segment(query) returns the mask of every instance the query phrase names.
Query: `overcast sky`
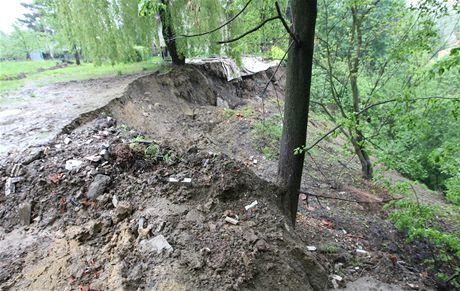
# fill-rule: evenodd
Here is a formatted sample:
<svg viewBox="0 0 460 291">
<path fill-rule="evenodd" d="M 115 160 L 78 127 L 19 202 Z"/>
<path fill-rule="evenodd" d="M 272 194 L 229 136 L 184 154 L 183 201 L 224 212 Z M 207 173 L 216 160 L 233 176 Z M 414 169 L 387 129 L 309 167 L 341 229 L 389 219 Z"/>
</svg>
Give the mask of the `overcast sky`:
<svg viewBox="0 0 460 291">
<path fill-rule="evenodd" d="M 26 10 L 20 3 L 30 3 L 32 0 L 0 0 L 0 30 L 8 33 L 13 30 L 12 26 L 17 17 L 21 17 Z"/>
</svg>

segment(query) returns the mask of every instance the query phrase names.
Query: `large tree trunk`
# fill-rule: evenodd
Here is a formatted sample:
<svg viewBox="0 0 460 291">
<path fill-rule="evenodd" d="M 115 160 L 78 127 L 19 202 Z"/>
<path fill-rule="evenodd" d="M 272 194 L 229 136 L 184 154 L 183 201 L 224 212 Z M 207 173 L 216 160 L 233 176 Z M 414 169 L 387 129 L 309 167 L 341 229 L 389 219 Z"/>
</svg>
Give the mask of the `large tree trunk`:
<svg viewBox="0 0 460 291">
<path fill-rule="evenodd" d="M 300 42 L 293 44 L 289 52 L 288 58 L 286 88 L 286 96 L 285 100 L 283 130 L 280 146 L 280 156 L 278 172 L 279 182 L 280 186 L 284 188 L 283 195 L 281 198 L 281 205 L 284 212 L 291 217 L 293 225 L 295 222 L 298 204 L 298 199 L 301 183 L 304 160 L 304 153 L 295 155 L 293 150 L 304 145 L 306 141 L 306 136 L 310 98 L 310 90 L 312 74 L 315 29 L 317 10 L 317 0 L 291 0 L 291 9 L 293 21 L 293 30 Z M 290 41 L 294 41 L 291 37 Z"/>
<path fill-rule="evenodd" d="M 164 36 L 167 47 L 173 63 L 175 65 L 185 65 L 185 57 L 178 52 L 177 47 L 173 25 L 171 20 L 171 16 L 169 4 L 169 0 L 160 0 L 160 3 L 164 4 L 164 8 L 159 9 L 160 18 L 162 23 L 163 36 Z"/>
</svg>

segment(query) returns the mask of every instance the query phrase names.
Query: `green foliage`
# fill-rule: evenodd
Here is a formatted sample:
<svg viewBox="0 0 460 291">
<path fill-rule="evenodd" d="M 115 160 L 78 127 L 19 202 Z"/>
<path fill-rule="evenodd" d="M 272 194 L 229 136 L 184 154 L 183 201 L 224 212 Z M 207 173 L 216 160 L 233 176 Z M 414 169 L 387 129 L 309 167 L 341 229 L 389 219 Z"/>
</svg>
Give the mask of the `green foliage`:
<svg viewBox="0 0 460 291">
<path fill-rule="evenodd" d="M 282 120 L 279 115 L 275 115 L 268 118 L 264 121 L 258 121 L 253 124 L 252 133 L 252 137 L 257 149 L 261 151 L 267 159 L 273 159 L 277 158 L 279 151 L 279 142 L 281 138 L 282 130 Z"/>
<path fill-rule="evenodd" d="M 278 60 L 284 59 L 283 58 L 285 54 L 285 51 L 281 49 L 281 48 L 277 46 L 273 46 L 270 51 L 270 55 L 271 59 Z"/>
<path fill-rule="evenodd" d="M 155 160 L 159 157 L 160 153 L 160 147 L 158 144 L 152 143 L 146 148 L 144 152 L 144 156 L 146 160 Z"/>
<path fill-rule="evenodd" d="M 431 207 L 419 204 L 415 202 L 406 200 L 401 200 L 391 204 L 394 210 L 389 216 L 390 220 L 394 222 L 396 227 L 401 230 L 406 231 L 408 236 L 408 240 L 412 241 L 416 239 L 424 239 L 437 248 L 434 249 L 433 259 L 425 262 L 432 266 L 444 266 L 450 270 L 451 274 L 447 274 L 438 272 L 436 275 L 441 281 L 447 281 L 446 279 L 456 272 L 459 272 L 455 262 L 460 259 L 460 232 L 447 232 L 443 229 L 447 223 L 441 219 L 446 215 L 442 210 L 435 207 Z M 459 285 L 454 280 L 450 282 L 452 287 Z"/>
</svg>

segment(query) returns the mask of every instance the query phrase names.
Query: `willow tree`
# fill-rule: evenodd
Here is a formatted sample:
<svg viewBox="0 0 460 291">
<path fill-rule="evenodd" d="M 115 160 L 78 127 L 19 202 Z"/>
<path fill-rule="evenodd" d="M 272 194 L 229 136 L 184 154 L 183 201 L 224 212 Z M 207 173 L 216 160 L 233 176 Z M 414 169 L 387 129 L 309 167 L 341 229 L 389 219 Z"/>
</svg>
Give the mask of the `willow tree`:
<svg viewBox="0 0 460 291">
<path fill-rule="evenodd" d="M 164 37 L 164 42 L 172 59 L 173 64 L 180 65 L 185 64 L 185 57 L 221 55 L 223 49 L 217 44 L 225 35 L 225 30 L 219 29 L 209 32 L 219 25 L 225 18 L 225 9 L 227 6 L 227 1 L 215 0 L 202 0 L 198 1 L 176 0 L 139 0 L 139 14 L 151 19 L 158 18 L 161 26 L 161 31 L 157 35 L 160 43 Z"/>
<path fill-rule="evenodd" d="M 55 19 L 55 28 L 59 35 L 69 50 L 77 53 L 81 51 L 85 57 L 89 60 L 99 64 L 105 61 L 118 62 L 130 62 L 139 60 L 140 56 L 137 47 L 150 48 L 152 44 L 153 40 L 152 30 L 155 26 L 155 22 L 151 19 L 139 17 L 137 3 L 129 0 L 97 1 L 73 0 L 53 0 L 50 6 L 53 10 L 53 16 Z"/>
</svg>

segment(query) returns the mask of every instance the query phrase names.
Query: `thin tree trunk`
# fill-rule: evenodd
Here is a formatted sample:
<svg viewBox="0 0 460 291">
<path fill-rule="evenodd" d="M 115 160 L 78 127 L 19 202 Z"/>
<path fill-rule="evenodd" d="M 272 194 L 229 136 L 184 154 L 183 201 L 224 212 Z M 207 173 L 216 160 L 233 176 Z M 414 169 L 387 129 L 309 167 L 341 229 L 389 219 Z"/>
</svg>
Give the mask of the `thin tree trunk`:
<svg viewBox="0 0 460 291">
<path fill-rule="evenodd" d="M 178 52 L 177 47 L 173 25 L 171 20 L 171 16 L 169 4 L 169 0 L 160 0 L 160 3 L 165 4 L 165 9 L 161 8 L 159 12 L 160 17 L 162 24 L 163 34 L 165 38 L 166 45 L 174 65 L 185 65 L 185 57 Z"/>
<path fill-rule="evenodd" d="M 358 83 L 359 64 L 362 47 L 362 41 L 361 20 L 359 17 L 356 7 L 351 7 L 352 17 L 352 30 L 350 48 L 348 55 L 348 63 L 350 74 L 350 84 L 352 93 L 353 109 L 355 114 L 360 111 L 360 97 Z M 360 162 L 362 171 L 362 176 L 366 179 L 372 179 L 373 174 L 373 170 L 369 155 L 366 150 L 363 144 L 364 140 L 364 136 L 359 128 L 360 119 L 357 116 L 354 127 L 350 132 L 351 141 Z"/>
<path fill-rule="evenodd" d="M 317 11 L 317 0 L 291 0 L 291 5 L 293 20 L 293 29 L 301 43 L 294 43 L 289 52 L 288 58 L 286 88 L 286 94 L 284 112 L 283 132 L 280 144 L 280 156 L 278 172 L 279 185 L 284 189 L 281 199 L 281 206 L 286 215 L 290 216 L 294 225 L 296 217 L 298 204 L 298 199 L 302 176 L 304 160 L 304 153 L 295 155 L 293 150 L 305 144 L 307 131 L 308 115 L 310 100 L 310 91 L 312 72 L 315 28 Z M 294 41 L 291 37 L 290 41 Z"/>
</svg>

